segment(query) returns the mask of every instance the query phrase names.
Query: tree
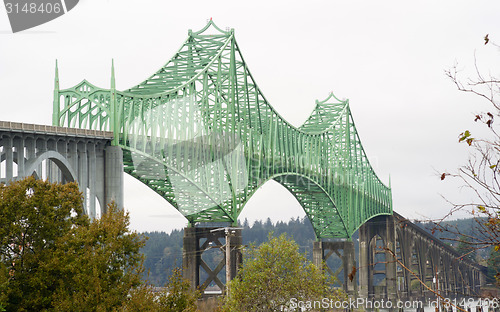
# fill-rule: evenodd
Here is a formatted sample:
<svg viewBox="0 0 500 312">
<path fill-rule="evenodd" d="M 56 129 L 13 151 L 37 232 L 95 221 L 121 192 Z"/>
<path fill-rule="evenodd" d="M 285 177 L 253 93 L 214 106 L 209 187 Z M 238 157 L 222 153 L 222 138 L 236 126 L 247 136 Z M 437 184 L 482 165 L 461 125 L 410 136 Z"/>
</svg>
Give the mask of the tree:
<svg viewBox="0 0 500 312">
<path fill-rule="evenodd" d="M 51 306 L 51 297 L 56 288 L 59 278 L 55 272 L 49 272 L 39 267 L 50 260 L 60 238 L 70 231 L 73 226 L 88 226 L 88 219 L 83 215 L 81 195 L 76 184 L 58 185 L 29 178 L 24 180 L 6 185 L 0 184 L 0 249 L 0 259 L 2 263 L 3 282 L 1 292 L 4 298 L 7 311 L 41 310 Z"/>
<path fill-rule="evenodd" d="M 138 251 L 144 243 L 139 234 L 128 231 L 129 219 L 128 215 L 111 204 L 101 219 L 91 221 L 84 215 L 82 207 L 82 195 L 75 183 L 60 185 L 30 178 L 0 186 L 0 268 L 0 306 L 4 306 L 7 311 L 108 311 L 121 308 L 129 299 L 129 294 L 141 285 L 142 256 Z"/>
<path fill-rule="evenodd" d="M 465 203 L 452 203 L 452 208 L 447 217 L 458 211 L 468 211 L 475 219 L 475 230 L 473 235 L 463 234 L 459 228 L 444 227 L 438 221 L 437 225 L 440 230 L 450 231 L 463 236 L 459 241 L 475 248 L 492 248 L 497 252 L 500 248 L 500 134 L 498 125 L 494 123 L 495 118 L 500 117 L 500 102 L 498 98 L 500 94 L 500 80 L 491 75 L 485 77 L 475 63 L 476 78 L 465 81 L 457 76 L 459 72 L 456 66 L 446 72 L 447 76 L 452 80 L 460 91 L 473 94 L 490 104 L 489 110 L 474 116 L 474 122 L 482 124 L 486 133 L 476 136 L 469 130 L 463 131 L 459 136 L 458 141 L 470 148 L 471 155 L 467 163 L 459 168 L 457 172 L 453 173 L 446 172 L 441 174 L 441 180 L 451 177 L 460 180 L 465 188 L 472 192 L 476 199 Z M 484 43 L 499 47 L 487 35 Z"/>
<path fill-rule="evenodd" d="M 244 262 L 236 278 L 229 283 L 229 294 L 223 307 L 224 311 L 281 311 L 292 306 L 291 298 L 295 298 L 299 301 L 307 301 L 320 300 L 324 298 L 340 299 L 343 292 L 329 288 L 330 281 L 325 272 L 308 261 L 305 256 L 298 251 L 299 246 L 284 234 L 278 237 L 273 237 L 271 233 L 268 238 L 268 242 L 263 243 L 259 247 L 253 246 L 244 254 Z"/>
<path fill-rule="evenodd" d="M 492 249 L 490 253 L 490 256 L 487 263 L 488 264 L 487 277 L 489 282 L 492 282 L 500 279 L 500 251 Z"/>
<path fill-rule="evenodd" d="M 200 295 L 200 291 L 191 291 L 190 282 L 182 277 L 182 272 L 179 268 L 173 269 L 173 271 L 168 284 L 165 291 L 159 296 L 158 301 L 161 307 L 161 311 L 192 312 L 196 311 L 196 302 Z"/>
<path fill-rule="evenodd" d="M 50 260 L 45 263 L 43 267 L 49 272 L 58 272 L 64 279 L 58 281 L 60 285 L 53 295 L 55 311 L 78 311 L 101 310 L 106 311 L 120 307 L 127 300 L 130 291 L 142 284 L 141 276 L 143 255 L 139 251 L 144 243 L 139 234 L 128 232 L 129 218 L 127 214 L 120 210 L 114 205 L 110 205 L 107 212 L 99 219 L 95 220 L 88 226 L 74 227 L 58 241 L 57 247 Z"/>
<path fill-rule="evenodd" d="M 159 291 L 154 291 L 153 287 L 145 285 L 134 289 L 124 306 L 122 311 L 127 312 L 143 311 L 156 312 L 170 311 L 173 312 L 193 312 L 197 311 L 196 304 L 197 300 L 200 296 L 200 291 L 191 291 L 190 282 L 182 277 L 182 271 L 176 267 L 170 276 L 169 281 L 165 288 Z"/>
</svg>

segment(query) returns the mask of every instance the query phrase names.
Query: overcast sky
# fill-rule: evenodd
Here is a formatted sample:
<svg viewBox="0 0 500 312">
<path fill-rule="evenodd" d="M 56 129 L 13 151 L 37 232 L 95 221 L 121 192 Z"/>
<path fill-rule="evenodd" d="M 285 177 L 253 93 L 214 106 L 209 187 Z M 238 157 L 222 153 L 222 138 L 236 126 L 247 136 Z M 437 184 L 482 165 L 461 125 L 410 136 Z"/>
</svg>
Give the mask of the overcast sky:
<svg viewBox="0 0 500 312">
<path fill-rule="evenodd" d="M 111 61 L 114 57 L 117 89 L 124 90 L 141 82 L 167 62 L 185 40 L 189 29 L 200 30 L 211 17 L 220 28 L 235 28 L 237 41 L 249 68 L 265 96 L 281 115 L 297 127 L 310 115 L 316 99 L 323 100 L 332 90 L 338 98 L 348 98 L 356 125 L 363 145 L 377 174 L 387 184 L 391 175 L 394 209 L 402 215 L 412 218 L 435 218 L 444 215 L 450 209 L 440 194 L 452 199 L 467 199 L 452 182 L 439 180 L 436 172 L 451 171 L 467 160 L 467 148 L 457 143 L 457 135 L 465 129 L 474 129 L 473 114 L 488 107 L 479 97 L 460 93 L 443 73 L 457 62 L 464 78 L 473 76 L 474 54 L 479 68 L 495 75 L 500 69 L 500 51 L 490 44 L 485 46 L 483 38 L 487 33 L 492 41 L 500 44 L 500 2 L 496 1 L 275 1 L 173 1 L 151 0 L 82 0 L 75 8 L 60 18 L 21 33 L 12 34 L 4 6 L 0 10 L 0 120 L 42 124 L 51 124 L 54 69 L 55 59 L 59 60 L 60 85 L 62 89 L 72 87 L 84 78 L 100 87 L 109 88 Z M 186 220 L 164 200 L 139 182 L 127 176 L 125 187 L 125 207 L 131 212 L 131 226 L 138 231 L 167 231 L 185 226 Z M 268 182 L 252 198 L 243 211 L 241 218 L 283 220 L 305 214 L 292 195 L 275 182 Z"/>
</svg>

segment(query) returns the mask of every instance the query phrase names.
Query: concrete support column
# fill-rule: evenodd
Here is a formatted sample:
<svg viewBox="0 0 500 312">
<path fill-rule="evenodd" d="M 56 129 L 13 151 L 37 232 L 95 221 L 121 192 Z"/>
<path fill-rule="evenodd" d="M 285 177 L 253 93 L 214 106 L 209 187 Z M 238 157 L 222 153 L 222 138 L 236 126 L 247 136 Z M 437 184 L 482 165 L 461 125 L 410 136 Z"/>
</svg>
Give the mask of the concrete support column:
<svg viewBox="0 0 500 312">
<path fill-rule="evenodd" d="M 72 141 L 70 141 L 68 145 L 68 153 L 67 157 L 70 164 L 75 173 L 78 174 L 78 159 L 77 146 L 76 142 Z M 75 177 L 75 179 L 78 179 L 78 177 Z M 78 180 L 73 181 L 76 182 L 78 182 Z"/>
<path fill-rule="evenodd" d="M 397 298 L 397 271 L 396 273 L 397 264 L 393 255 L 396 255 L 396 236 L 395 221 L 393 216 L 388 216 L 383 215 L 372 218 L 360 227 L 359 232 L 360 242 L 359 246 L 360 278 L 359 282 L 360 288 L 360 297 L 369 299 L 374 297 L 373 276 L 375 272 L 374 267 L 376 248 L 375 243 L 371 244 L 373 238 L 378 235 L 384 240 L 385 257 L 386 261 L 385 268 L 385 278 L 386 280 L 385 293 L 387 297 L 392 299 Z"/>
<path fill-rule="evenodd" d="M 5 139 L 0 135 L 0 181 L 3 181 L 2 164 L 1 166 L 3 156 L 5 151 L 4 142 Z"/>
<path fill-rule="evenodd" d="M 16 153 L 17 157 L 16 156 L 18 171 L 17 180 L 21 179 L 25 177 L 25 158 L 24 147 L 25 143 L 23 138 L 18 138 L 14 140 L 14 144 L 16 149 Z"/>
<path fill-rule="evenodd" d="M 78 146 L 78 182 L 80 190 L 83 194 L 83 204 L 86 214 L 89 215 L 88 206 L 88 196 L 87 192 L 88 182 L 88 168 L 87 147 L 85 143 L 79 143 Z"/>
<path fill-rule="evenodd" d="M 359 295 L 361 298 L 368 299 L 370 290 L 372 285 L 372 280 L 370 277 L 371 266 L 370 261 L 370 245 L 371 235 L 369 225 L 366 223 L 359 228 Z"/>
<path fill-rule="evenodd" d="M 4 143 L 4 150 L 6 157 L 6 167 L 5 165 L 6 171 L 6 182 L 12 181 L 13 177 L 13 149 L 12 138 L 8 137 L 3 139 Z"/>
<path fill-rule="evenodd" d="M 38 138 L 36 142 L 37 154 L 37 156 L 41 155 L 47 151 L 47 142 L 46 140 L 42 138 Z M 43 164 L 39 164 L 36 169 L 37 173 L 39 179 L 45 179 L 43 172 Z M 73 167 L 76 168 L 78 167 Z"/>
<path fill-rule="evenodd" d="M 47 159 L 46 161 L 45 168 L 46 168 L 47 180 L 52 183 L 56 182 L 57 180 L 57 176 L 58 170 L 56 165 L 51 160 Z M 50 139 L 47 143 L 47 150 L 50 151 L 56 151 L 57 149 L 56 142 Z"/>
<path fill-rule="evenodd" d="M 449 295 L 449 287 L 450 283 L 449 278 L 449 267 L 448 262 L 449 264 L 448 254 L 444 253 L 441 256 L 441 267 L 442 281 L 441 294 L 446 297 L 450 296 Z"/>
<path fill-rule="evenodd" d="M 61 154 L 64 158 L 67 158 L 67 143 L 64 141 L 61 140 L 57 142 L 57 152 Z M 63 183 L 67 183 L 65 182 L 63 177 L 62 170 L 57 170 L 57 178 L 56 176 L 57 182 Z"/>
<path fill-rule="evenodd" d="M 122 149 L 118 146 L 107 146 L 105 149 L 105 189 L 106 205 L 113 201 L 114 201 L 120 209 L 123 209 L 123 186 L 124 182 L 123 175 L 123 153 Z"/>
<path fill-rule="evenodd" d="M 398 298 L 397 289 L 397 263 L 394 257 L 396 254 L 396 233 L 395 226 L 394 217 L 390 216 L 384 216 L 383 218 L 385 222 L 385 235 L 384 239 L 386 251 L 385 257 L 386 261 L 386 266 L 385 270 L 386 276 L 386 286 L 387 294 L 388 298 Z"/>
<path fill-rule="evenodd" d="M 96 194 L 97 199 L 99 203 L 101 211 L 101 215 L 106 209 L 107 204 L 105 197 L 106 197 L 105 190 L 105 165 L 104 148 L 101 144 L 96 147 L 95 169 L 96 168 L 95 176 L 94 187 Z"/>
<path fill-rule="evenodd" d="M 89 217 L 92 219 L 96 218 L 96 161 L 96 153 L 94 144 L 90 144 L 88 147 L 88 167 L 89 171 L 88 175 L 89 195 L 89 201 L 88 205 L 89 209 Z"/>
<path fill-rule="evenodd" d="M 36 156 L 36 143 L 34 139 L 33 138 L 29 138 L 25 140 L 26 151 L 26 155 L 27 161 L 32 161 Z M 25 172 L 26 175 L 31 175 L 34 173 L 32 172 Z"/>
<path fill-rule="evenodd" d="M 428 245 L 423 238 L 420 237 L 418 240 L 418 244 L 416 245 L 416 249 L 418 261 L 419 268 L 418 269 L 420 276 L 419 276 L 421 280 L 425 283 L 427 279 L 427 251 L 428 253 L 427 247 Z M 424 297 L 426 293 L 426 291 L 422 285 L 419 285 L 419 293 L 420 297 Z"/>
<path fill-rule="evenodd" d="M 409 239 L 407 234 L 402 237 L 398 238 L 400 243 L 399 247 L 402 253 L 401 260 L 407 268 L 412 268 L 412 246 L 411 242 L 406 239 Z M 403 268 L 401 268 L 402 272 L 402 277 L 404 285 L 400 290 L 400 297 L 407 299 L 411 298 L 412 294 L 411 290 L 411 286 L 412 274 Z"/>
</svg>

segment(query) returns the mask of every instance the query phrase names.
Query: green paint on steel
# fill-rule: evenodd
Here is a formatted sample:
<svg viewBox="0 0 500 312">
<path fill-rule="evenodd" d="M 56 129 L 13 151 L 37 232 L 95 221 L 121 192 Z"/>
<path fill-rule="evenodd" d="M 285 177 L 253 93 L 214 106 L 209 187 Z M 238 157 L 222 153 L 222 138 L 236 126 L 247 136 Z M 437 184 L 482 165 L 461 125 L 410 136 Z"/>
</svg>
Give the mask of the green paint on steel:
<svg viewBox="0 0 500 312">
<path fill-rule="evenodd" d="M 98 88 L 85 80 L 72 88 L 61 90 L 56 66 L 53 125 L 113 131 L 115 135 L 113 144 L 122 147 L 124 152 L 124 170 L 147 185 L 179 210 L 193 225 L 199 222 L 236 222 L 243 208 L 255 191 L 267 181 L 273 179 L 288 189 L 300 203 L 311 221 L 318 238 L 333 238 L 350 237 L 360 225 L 376 215 L 392 215 L 391 189 L 383 184 L 374 172 L 359 139 L 352 117 L 348 100 L 339 100 L 332 94 L 322 101 L 316 101 L 316 107 L 302 127 L 296 128 L 284 120 L 271 106 L 257 85 L 246 64 L 234 36 L 234 30 L 223 31 L 211 21 L 199 32 L 189 31 L 189 37 L 168 63 L 141 84 L 124 91 L 116 90 L 113 64 L 110 89 Z"/>
</svg>

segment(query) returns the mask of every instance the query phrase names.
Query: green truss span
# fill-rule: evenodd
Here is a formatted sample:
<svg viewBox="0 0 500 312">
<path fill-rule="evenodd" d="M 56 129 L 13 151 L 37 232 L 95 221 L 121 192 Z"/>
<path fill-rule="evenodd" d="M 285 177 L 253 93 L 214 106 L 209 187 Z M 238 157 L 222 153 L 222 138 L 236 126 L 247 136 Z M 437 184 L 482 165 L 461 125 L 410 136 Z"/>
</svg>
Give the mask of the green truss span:
<svg viewBox="0 0 500 312">
<path fill-rule="evenodd" d="M 113 66 L 110 89 L 99 88 L 84 80 L 73 88 L 60 90 L 56 65 L 53 119 L 53 125 L 113 131 L 115 136 L 113 144 L 122 147 L 124 154 L 124 170 L 162 196 L 185 216 L 192 225 L 201 222 L 230 222 L 234 224 L 245 205 L 258 188 L 271 178 L 280 183 L 292 193 L 302 206 L 313 225 L 317 238 L 350 238 L 360 225 L 376 215 L 392 214 L 391 190 L 380 181 L 369 163 L 360 141 L 351 115 L 348 100 L 339 100 L 332 94 L 323 101 L 316 101 L 316 107 L 305 123 L 297 128 L 285 121 L 271 106 L 257 85 L 246 64 L 234 36 L 234 30 L 223 31 L 211 21 L 199 32 L 189 31 L 188 38 L 167 64 L 142 83 L 125 91 L 116 91 Z"/>
</svg>

